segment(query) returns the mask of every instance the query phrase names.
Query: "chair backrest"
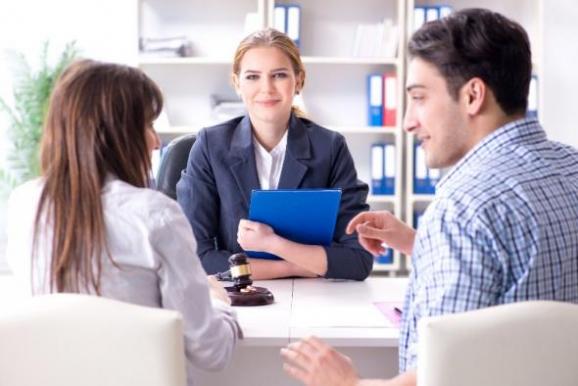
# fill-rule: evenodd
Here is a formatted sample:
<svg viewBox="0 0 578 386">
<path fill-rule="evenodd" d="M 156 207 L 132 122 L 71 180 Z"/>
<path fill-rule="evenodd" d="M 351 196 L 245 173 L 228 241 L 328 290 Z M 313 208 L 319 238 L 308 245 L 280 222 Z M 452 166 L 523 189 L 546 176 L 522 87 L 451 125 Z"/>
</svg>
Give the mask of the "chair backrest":
<svg viewBox="0 0 578 386">
<path fill-rule="evenodd" d="M 498 306 L 464 313 L 428 318 L 424 318 L 419 325 L 418 364 L 418 386 L 536 386 L 540 385 L 573 386 L 578 385 L 578 305 L 567 303 L 543 301 L 533 301 Z"/>
<path fill-rule="evenodd" d="M 94 296 L 71 294 L 55 294 L 34 297 L 21 302 L 12 309 L 0 311 L 0 385 L 37 386 L 124 386 L 128 385 L 151 386 L 185 386 L 186 378 L 182 321 L 180 315 L 174 311 L 144 307 Z"/>
<path fill-rule="evenodd" d="M 176 185 L 180 178 L 182 172 L 186 167 L 190 151 L 194 143 L 196 138 L 195 134 L 188 134 L 178 137 L 173 140 L 163 149 L 163 153 L 158 173 L 156 177 L 157 189 L 173 199 L 176 199 Z"/>
</svg>

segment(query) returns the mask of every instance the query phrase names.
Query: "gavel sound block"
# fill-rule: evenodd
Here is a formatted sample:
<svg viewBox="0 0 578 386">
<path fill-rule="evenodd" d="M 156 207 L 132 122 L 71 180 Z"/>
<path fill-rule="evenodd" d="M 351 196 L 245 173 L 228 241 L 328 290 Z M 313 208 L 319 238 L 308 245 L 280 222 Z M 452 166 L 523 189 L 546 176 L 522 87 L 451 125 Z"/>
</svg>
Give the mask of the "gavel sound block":
<svg viewBox="0 0 578 386">
<path fill-rule="evenodd" d="M 225 287 L 231 300 L 231 304 L 234 306 L 255 306 L 272 304 L 274 300 L 273 294 L 267 289 L 263 287 L 258 287 L 252 286 L 252 282 L 250 269 L 245 253 L 238 253 L 233 255 L 229 258 L 230 270 L 234 284 L 233 286 Z"/>
</svg>

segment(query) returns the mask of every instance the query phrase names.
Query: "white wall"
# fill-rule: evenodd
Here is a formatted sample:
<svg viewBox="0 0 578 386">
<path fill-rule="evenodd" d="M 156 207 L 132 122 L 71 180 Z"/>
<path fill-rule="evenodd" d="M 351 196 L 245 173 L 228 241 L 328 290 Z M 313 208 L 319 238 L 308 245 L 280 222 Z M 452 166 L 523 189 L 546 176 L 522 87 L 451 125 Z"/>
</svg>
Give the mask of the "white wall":
<svg viewBox="0 0 578 386">
<path fill-rule="evenodd" d="M 10 63 L 7 59 L 11 50 L 24 53 L 32 65 L 36 65 L 40 50 L 44 41 L 50 41 L 50 50 L 52 61 L 61 51 L 66 43 L 76 39 L 81 56 L 102 60 L 136 64 L 138 48 L 137 0 L 2 0 L 0 4 L 0 96 L 11 101 L 11 72 Z M 0 139 L 4 137 L 6 121 L 0 118 Z"/>
<path fill-rule="evenodd" d="M 0 96 L 11 102 L 12 87 L 10 63 L 7 59 L 7 50 L 14 50 L 25 54 L 32 66 L 36 66 L 40 50 L 44 41 L 50 40 L 51 61 L 58 56 L 66 43 L 75 40 L 82 56 L 100 60 L 136 64 L 138 48 L 137 0 L 0 0 Z M 5 238 L 5 204 L 0 201 L 0 272 L 4 270 L 3 261 Z M 7 148 L 6 137 L 6 119 L 0 116 L 0 166 L 4 163 Z"/>
<path fill-rule="evenodd" d="M 544 54 L 542 62 L 543 68 L 542 75 L 544 79 L 542 86 L 543 108 L 542 120 L 550 138 L 578 147 L 578 125 L 576 117 L 578 106 L 578 15 L 578 3 L 574 0 L 544 0 L 543 17 L 543 50 Z"/>
</svg>

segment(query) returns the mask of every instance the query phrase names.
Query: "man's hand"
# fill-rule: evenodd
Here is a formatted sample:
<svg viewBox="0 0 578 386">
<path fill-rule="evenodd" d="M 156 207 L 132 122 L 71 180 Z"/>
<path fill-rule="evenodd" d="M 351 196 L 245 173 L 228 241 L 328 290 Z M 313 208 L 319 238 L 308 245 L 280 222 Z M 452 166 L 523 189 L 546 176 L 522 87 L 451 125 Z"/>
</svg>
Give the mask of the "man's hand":
<svg viewBox="0 0 578 386">
<path fill-rule="evenodd" d="M 297 342 L 291 343 L 285 348 L 281 348 L 281 354 L 285 361 L 283 368 L 289 375 L 298 380 L 307 386 L 356 386 L 358 382 L 358 377 L 350 359 L 346 356 L 338 352 L 330 346 L 315 337 L 310 337 Z"/>
<path fill-rule="evenodd" d="M 346 229 L 347 234 L 358 233 L 358 238 L 360 243 L 364 248 L 375 256 L 383 254 L 385 250 L 383 243 L 392 248 L 408 255 L 412 254 L 416 231 L 398 219 L 388 211 L 367 211 L 359 214 L 350 221 Z"/>
</svg>

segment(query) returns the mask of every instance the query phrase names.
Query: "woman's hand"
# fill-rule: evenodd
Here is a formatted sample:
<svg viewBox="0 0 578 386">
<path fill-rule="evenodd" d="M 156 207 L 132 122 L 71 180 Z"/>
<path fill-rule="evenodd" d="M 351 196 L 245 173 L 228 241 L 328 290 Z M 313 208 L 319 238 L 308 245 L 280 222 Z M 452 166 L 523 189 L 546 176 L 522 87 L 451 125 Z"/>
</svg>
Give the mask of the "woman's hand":
<svg viewBox="0 0 578 386">
<path fill-rule="evenodd" d="M 230 305 L 231 301 L 222 283 L 217 280 L 214 276 L 210 275 L 207 277 L 209 288 L 210 296 L 213 298 L 218 299 Z"/>
<path fill-rule="evenodd" d="M 244 219 L 241 219 L 238 227 L 237 240 L 239 244 L 244 250 L 253 251 L 266 252 L 271 253 L 272 246 L 277 241 L 278 237 L 270 226 L 265 224 Z"/>
</svg>

